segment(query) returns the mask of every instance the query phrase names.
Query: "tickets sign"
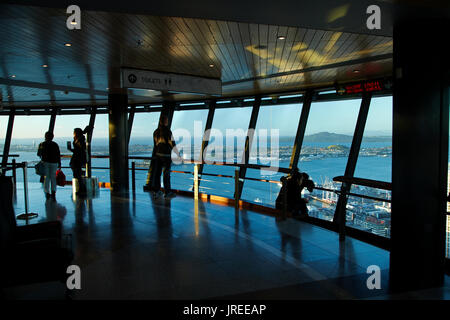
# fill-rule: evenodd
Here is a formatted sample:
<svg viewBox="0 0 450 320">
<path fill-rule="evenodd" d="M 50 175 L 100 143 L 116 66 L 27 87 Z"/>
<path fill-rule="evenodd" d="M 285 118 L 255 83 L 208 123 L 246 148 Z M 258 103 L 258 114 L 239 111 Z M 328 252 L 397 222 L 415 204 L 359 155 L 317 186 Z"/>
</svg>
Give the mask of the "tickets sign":
<svg viewBox="0 0 450 320">
<path fill-rule="evenodd" d="M 182 93 L 190 93 L 212 95 L 220 96 L 222 93 L 222 83 L 220 79 L 215 79 L 196 76 L 177 74 L 134 69 L 122 68 L 122 86 L 126 88 L 147 89 L 152 90 L 173 92 Z"/>
</svg>

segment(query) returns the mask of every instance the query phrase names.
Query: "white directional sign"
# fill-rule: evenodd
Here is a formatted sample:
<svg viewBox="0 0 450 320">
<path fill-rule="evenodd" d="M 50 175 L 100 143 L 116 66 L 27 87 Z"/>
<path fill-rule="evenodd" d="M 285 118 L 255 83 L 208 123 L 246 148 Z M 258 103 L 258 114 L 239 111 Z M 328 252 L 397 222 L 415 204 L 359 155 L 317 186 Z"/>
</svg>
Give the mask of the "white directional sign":
<svg viewBox="0 0 450 320">
<path fill-rule="evenodd" d="M 214 95 L 222 95 L 222 83 L 220 79 L 204 78 L 204 77 L 166 73 L 134 69 L 122 68 L 122 86 L 125 88 L 150 89 L 151 90 L 166 91 L 188 93 L 192 93 Z"/>
</svg>

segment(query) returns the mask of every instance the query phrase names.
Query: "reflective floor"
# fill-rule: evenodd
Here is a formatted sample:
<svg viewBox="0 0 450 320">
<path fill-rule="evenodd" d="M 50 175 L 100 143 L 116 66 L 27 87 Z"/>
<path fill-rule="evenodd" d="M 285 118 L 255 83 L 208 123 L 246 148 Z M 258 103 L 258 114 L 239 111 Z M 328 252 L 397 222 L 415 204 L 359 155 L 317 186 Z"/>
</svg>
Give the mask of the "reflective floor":
<svg viewBox="0 0 450 320">
<path fill-rule="evenodd" d="M 59 188 L 56 197 L 57 201 L 45 200 L 39 185 L 31 185 L 30 190 L 29 212 L 37 212 L 40 216 L 29 223 L 50 220 L 63 221 L 64 233 L 72 234 L 75 259 L 73 263 L 81 267 L 81 289 L 73 292 L 72 299 L 297 299 L 381 299 L 401 297 L 387 295 L 389 252 L 348 237 L 345 242 L 339 243 L 337 233 L 291 219 L 278 222 L 275 218 L 249 211 L 236 212 L 234 208 L 195 201 L 191 198 L 179 196 L 170 200 L 152 200 L 149 194 L 138 190 L 134 197 L 112 197 L 109 190 L 101 188 L 99 197 L 89 200 L 73 200 L 70 187 Z M 12 288 L 5 291 L 4 295 L 10 299 L 64 299 L 65 286 L 59 283 L 47 283 Z M 381 270 L 381 290 L 371 290 L 367 289 L 367 266 L 378 265 Z M 450 298 L 450 285 L 447 277 L 445 287 L 423 293 L 414 293 L 408 298 Z M 24 212 L 23 190 L 17 189 L 16 214 Z"/>
</svg>

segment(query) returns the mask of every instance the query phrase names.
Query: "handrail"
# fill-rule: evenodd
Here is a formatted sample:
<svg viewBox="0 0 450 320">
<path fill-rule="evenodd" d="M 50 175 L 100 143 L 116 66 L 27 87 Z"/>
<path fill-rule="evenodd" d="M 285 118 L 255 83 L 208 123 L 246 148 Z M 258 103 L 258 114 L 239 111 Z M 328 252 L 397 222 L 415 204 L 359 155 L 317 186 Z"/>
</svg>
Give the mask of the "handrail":
<svg viewBox="0 0 450 320">
<path fill-rule="evenodd" d="M 380 189 L 385 190 L 392 191 L 392 183 L 374 180 L 362 178 L 352 177 L 341 176 L 333 177 L 333 181 L 344 183 L 354 184 L 364 186 Z"/>
<path fill-rule="evenodd" d="M 333 177 L 333 181 L 356 184 L 378 189 L 391 190 L 391 183 L 367 179 L 341 176 Z M 289 173 L 292 171 L 287 168 L 273 168 L 268 166 L 252 164 L 224 163 L 226 162 L 214 162 L 208 163 L 208 162 L 189 159 L 190 160 L 183 160 L 183 164 L 201 164 L 225 166 L 244 167 L 254 169 L 267 169 L 283 173 Z M 346 195 L 372 200 L 391 203 L 391 199 L 380 198 L 369 196 L 353 193 L 346 193 Z M 246 177 L 241 179 L 246 180 L 279 184 L 282 182 L 274 180 Z M 219 174 L 206 173 L 202 172 L 201 176 L 208 176 L 230 178 L 235 178 L 234 176 Z M 343 193 L 339 190 L 320 187 L 314 187 L 314 189 L 324 191 L 333 192 L 337 194 Z M 152 157 L 136 156 L 129 156 L 128 159 L 152 160 Z M 176 170 L 171 170 L 171 172 L 194 175 L 194 172 Z M 109 158 L 109 155 L 94 155 L 90 158 Z M 107 170 L 111 168 L 107 167 L 92 167 L 92 169 L 99 170 Z M 133 167 L 127 170 L 133 170 L 146 171 L 149 169 L 137 168 Z M 15 165 L 16 169 L 24 165 L 21 163 L 12 164 L 8 163 L 7 165 Z M 70 158 L 72 155 L 61 155 L 62 158 Z M 4 171 L 12 170 L 13 168 L 6 167 Z M 32 168 L 35 166 L 28 166 L 28 168 Z M 71 168 L 69 167 L 61 167 L 64 168 Z"/>
<path fill-rule="evenodd" d="M 263 169 L 269 171 L 274 171 L 289 174 L 292 170 L 288 168 L 271 167 L 266 165 L 248 164 L 242 164 L 234 162 L 231 163 L 214 161 L 200 161 L 192 159 L 185 159 L 187 160 L 182 160 L 183 164 L 190 164 L 211 165 L 224 166 L 241 167 L 249 169 Z M 147 160 L 152 160 L 152 157 L 140 156 L 128 156 L 128 159 Z M 109 158 L 109 155 L 91 155 L 91 158 Z M 62 158 L 71 158 L 71 155 L 61 155 Z"/>
</svg>

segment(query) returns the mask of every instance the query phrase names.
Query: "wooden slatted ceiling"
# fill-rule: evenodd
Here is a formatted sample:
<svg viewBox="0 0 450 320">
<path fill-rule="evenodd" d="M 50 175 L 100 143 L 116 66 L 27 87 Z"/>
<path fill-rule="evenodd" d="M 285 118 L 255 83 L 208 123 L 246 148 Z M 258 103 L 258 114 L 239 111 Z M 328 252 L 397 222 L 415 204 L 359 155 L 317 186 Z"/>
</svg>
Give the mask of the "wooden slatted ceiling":
<svg viewBox="0 0 450 320">
<path fill-rule="evenodd" d="M 86 11 L 82 12 L 82 30 L 70 31 L 65 28 L 66 14 L 64 10 L 6 5 L 0 5 L 0 77 L 12 84 L 17 80 L 48 84 L 50 87 L 46 95 L 36 94 L 36 101 L 54 97 L 58 101 L 63 101 L 51 89 L 52 84 L 99 90 L 107 90 L 109 68 L 122 66 L 219 78 L 224 82 L 238 81 L 340 62 L 392 53 L 392 39 L 387 37 L 343 33 L 336 31 L 314 30 L 291 27 L 184 18 L 148 16 Z M 281 77 L 262 79 L 223 88 L 224 95 L 234 95 L 241 92 L 249 95 L 269 91 L 273 92 L 340 81 L 346 81 L 390 75 L 391 58 L 358 66 L 364 69 L 360 74 L 352 73 L 354 66 L 294 74 Z M 15 88 L 14 101 L 29 101 L 30 90 Z M 190 95 L 176 95 L 173 99 L 184 99 Z M 8 88 L 3 83 L 2 88 L 4 99 Z M 41 64 L 48 64 L 49 68 L 44 71 Z M 72 43 L 71 48 L 63 45 L 68 42 Z M 13 74 L 17 76 L 13 79 L 8 77 Z M 278 36 L 285 36 L 285 41 Z"/>
</svg>

